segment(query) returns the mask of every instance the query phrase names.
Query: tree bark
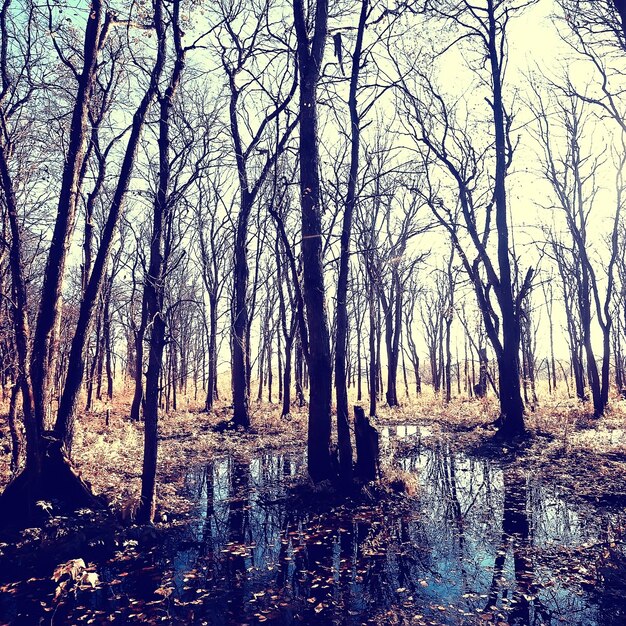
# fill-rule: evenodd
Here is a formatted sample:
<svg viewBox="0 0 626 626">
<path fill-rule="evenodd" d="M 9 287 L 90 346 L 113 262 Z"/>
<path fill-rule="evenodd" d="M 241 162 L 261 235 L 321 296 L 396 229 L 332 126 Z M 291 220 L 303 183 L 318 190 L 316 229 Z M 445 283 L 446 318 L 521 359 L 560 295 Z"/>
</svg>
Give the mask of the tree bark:
<svg viewBox="0 0 626 626">
<path fill-rule="evenodd" d="M 82 72 L 78 76 L 78 87 L 71 119 L 68 148 L 62 176 L 56 221 L 47 260 L 33 344 L 30 369 L 35 414 L 40 430 L 43 430 L 50 382 L 50 365 L 55 360 L 58 349 L 58 328 L 61 311 L 62 289 L 66 260 L 75 223 L 77 203 L 80 195 L 81 172 L 86 148 L 88 116 L 97 69 L 98 54 L 103 44 L 109 20 L 103 20 L 105 7 L 101 0 L 92 0 L 85 34 Z"/>
<path fill-rule="evenodd" d="M 376 340 L 377 326 L 376 305 L 374 288 L 370 278 L 370 283 L 368 287 L 369 331 L 369 393 L 370 397 L 369 416 L 376 416 L 377 398 L 378 388 L 377 381 L 378 377 L 377 354 Z"/>
<path fill-rule="evenodd" d="M 207 412 L 211 411 L 216 397 L 217 377 L 217 296 L 210 293 L 209 298 L 210 315 L 209 326 L 209 355 L 207 389 L 205 408 Z"/>
<path fill-rule="evenodd" d="M 355 438 L 357 453 L 357 461 L 355 469 L 355 473 L 358 478 L 364 482 L 370 482 L 375 480 L 379 477 L 380 471 L 380 467 L 379 432 L 371 423 L 369 418 L 365 414 L 364 410 L 359 406 L 354 406 L 355 420 Z"/>
<path fill-rule="evenodd" d="M 316 0 L 314 34 L 310 42 L 304 8 L 302 0 L 293 0 L 294 18 L 297 42 L 298 69 L 300 77 L 300 139 L 299 143 L 302 226 L 303 294 L 306 308 L 309 349 L 307 362 L 310 385 L 307 450 L 309 475 L 315 483 L 335 476 L 330 448 L 331 424 L 332 367 L 322 259 L 322 230 L 320 196 L 317 96 L 317 85 L 320 75 L 327 32 L 328 0 Z"/>
<path fill-rule="evenodd" d="M 141 418 L 141 408 L 144 397 L 144 387 L 143 383 L 144 371 L 144 340 L 148 319 L 147 303 L 144 295 L 142 295 L 142 303 L 140 323 L 134 334 L 136 367 L 135 368 L 134 393 L 130 413 L 130 420 L 138 422 Z"/>
<path fill-rule="evenodd" d="M 136 519 L 141 523 L 151 523 L 154 518 L 156 503 L 156 480 L 158 445 L 159 383 L 162 367 L 166 325 L 163 309 L 165 290 L 164 269 L 168 253 L 165 239 L 168 222 L 173 219 L 169 191 L 171 174 L 170 151 L 170 115 L 174 98 L 184 66 L 185 56 L 182 46 L 179 19 L 180 0 L 173 0 L 172 26 L 176 59 L 166 91 L 160 99 L 160 111 L 158 144 L 159 150 L 159 174 L 158 187 L 154 205 L 154 216 L 149 265 L 144 288 L 148 318 L 151 323 L 144 415 L 145 427 L 141 496 Z M 158 11 L 155 20 L 159 41 L 159 48 L 165 50 L 166 35 L 163 19 L 161 1 L 157 0 Z"/>
<path fill-rule="evenodd" d="M 150 84 L 134 115 L 130 134 L 110 210 L 101 237 L 101 241 L 80 309 L 79 317 L 71 346 L 66 379 L 54 428 L 55 436 L 65 438 L 70 429 L 79 392 L 83 381 L 85 365 L 85 347 L 93 319 L 93 313 L 101 293 L 114 236 L 122 214 L 126 194 L 132 174 L 137 150 L 146 116 L 158 89 L 158 85 L 165 61 L 164 35 L 159 35 L 159 44 L 156 61 L 152 70 Z M 155 27 L 158 33 L 160 26 L 156 23 L 161 21 L 161 0 L 155 0 Z"/>
<path fill-rule="evenodd" d="M 353 466 L 351 435 L 350 431 L 346 371 L 348 324 L 347 300 L 350 252 L 350 243 L 354 208 L 356 203 L 356 190 L 359 167 L 360 133 L 360 118 L 357 105 L 357 93 L 361 60 L 361 54 L 369 2 L 362 0 L 355 48 L 353 53 L 348 102 L 351 132 L 350 141 L 350 166 L 340 245 L 341 245 L 338 282 L 337 286 L 335 364 L 335 379 L 339 462 L 341 478 L 346 481 L 351 481 Z"/>
<path fill-rule="evenodd" d="M 494 0 L 488 0 L 488 52 L 492 78 L 493 94 L 493 117 L 495 136 L 496 164 L 495 170 L 494 193 L 496 209 L 497 244 L 497 255 L 500 273 L 500 284 L 497 292 L 502 316 L 502 350 L 498 358 L 500 389 L 500 403 L 501 411 L 499 434 L 508 439 L 525 432 L 524 417 L 524 408 L 521 396 L 519 359 L 520 339 L 520 321 L 513 293 L 509 246 L 508 204 L 506 195 L 507 149 L 503 99 L 502 94 L 502 68 L 498 50 L 497 35 L 498 28 L 495 18 Z"/>
</svg>

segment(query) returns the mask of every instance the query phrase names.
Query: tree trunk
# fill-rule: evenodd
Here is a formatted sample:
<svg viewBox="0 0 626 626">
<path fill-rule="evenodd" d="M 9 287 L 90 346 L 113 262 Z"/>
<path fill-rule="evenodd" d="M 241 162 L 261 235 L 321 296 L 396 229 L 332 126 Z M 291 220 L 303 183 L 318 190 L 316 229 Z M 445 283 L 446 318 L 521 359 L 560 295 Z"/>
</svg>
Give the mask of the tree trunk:
<svg viewBox="0 0 626 626">
<path fill-rule="evenodd" d="M 303 387 L 303 379 L 304 375 L 303 368 L 303 357 L 302 344 L 300 336 L 300 332 L 299 330 L 296 339 L 295 362 L 295 378 L 296 396 L 299 408 L 305 406 L 305 399 Z"/>
<path fill-rule="evenodd" d="M 71 346 L 66 379 L 54 428 L 55 435 L 65 438 L 70 429 L 80 388 L 83 381 L 85 365 L 85 347 L 92 323 L 94 310 L 102 292 L 102 287 L 115 232 L 123 211 L 125 197 L 133 171 L 136 154 L 146 116 L 156 94 L 165 59 L 164 36 L 160 38 L 155 64 L 152 70 L 150 84 L 134 114 L 131 129 L 114 195 L 101 238 L 100 244 L 79 312 L 79 317 Z M 160 21 L 161 1 L 155 2 L 155 22 Z"/>
<path fill-rule="evenodd" d="M 500 406 L 501 410 L 499 434 L 508 439 L 524 432 L 524 408 L 521 396 L 519 366 L 520 332 L 520 321 L 513 294 L 510 254 L 508 214 L 508 206 L 506 194 L 507 150 L 506 126 L 502 93 L 502 71 L 498 45 L 498 29 L 495 16 L 494 0 L 488 0 L 488 52 L 492 78 L 496 161 L 494 187 L 494 192 L 497 233 L 497 254 L 500 273 L 500 284 L 497 292 L 502 318 L 502 352 L 498 357 L 500 380 Z"/>
<path fill-rule="evenodd" d="M 17 402 L 20 391 L 20 386 L 17 381 L 12 387 L 11 392 L 8 415 L 8 419 L 11 441 L 11 461 L 10 466 L 12 474 L 14 474 L 18 471 L 22 445 L 22 440 L 17 421 Z"/>
<path fill-rule="evenodd" d="M 291 398 L 291 383 L 292 361 L 292 353 L 293 335 L 285 338 L 285 355 L 284 359 L 283 382 L 282 417 L 284 417 L 290 414 Z"/>
<path fill-rule="evenodd" d="M 281 332 L 279 327 L 277 325 L 276 335 L 277 333 L 277 366 L 278 388 L 278 402 L 282 404 L 283 396 L 283 384 L 284 380 L 283 373 L 283 364 L 282 337 Z"/>
<path fill-rule="evenodd" d="M 273 377 L 272 360 L 273 354 L 272 343 L 273 337 L 273 333 L 269 335 L 267 342 L 267 376 L 268 398 L 268 403 L 272 403 Z"/>
<path fill-rule="evenodd" d="M 144 416 L 145 426 L 141 495 L 136 519 L 141 523 L 151 523 L 154 518 L 156 502 L 156 481 L 158 442 L 159 381 L 161 375 L 163 352 L 165 345 L 165 320 L 163 312 L 165 285 L 164 267 L 167 260 L 164 256 L 164 245 L 165 231 L 172 231 L 168 224 L 173 218 L 168 193 L 171 173 L 170 166 L 170 114 L 174 97 L 184 66 L 184 53 L 181 42 L 181 32 L 179 26 L 179 0 L 173 0 L 173 36 L 176 53 L 176 59 L 169 83 L 160 103 L 159 135 L 158 139 L 159 155 L 159 174 L 158 187 L 154 205 L 153 229 L 151 241 L 149 265 L 144 287 L 148 318 L 151 322 Z M 165 33 L 161 15 L 155 16 L 155 22 L 160 41 L 165 42 Z M 159 12 L 162 8 L 158 2 Z"/>
<path fill-rule="evenodd" d="M 501 411 L 501 419 L 499 423 L 499 434 L 506 439 L 510 439 L 525 432 L 523 417 L 524 408 L 522 403 L 519 370 L 519 361 L 518 356 L 510 351 L 506 351 L 498 360 L 499 384 L 499 395 Z"/>
<path fill-rule="evenodd" d="M 330 350 L 330 341 L 326 306 L 322 252 L 322 212 L 320 192 L 317 99 L 317 85 L 320 75 L 327 30 L 328 0 L 316 0 L 314 38 L 310 42 L 302 0 L 293 0 L 294 20 L 297 38 L 298 70 L 300 74 L 300 136 L 299 140 L 301 208 L 302 216 L 302 247 L 304 300 L 306 308 L 309 349 L 307 362 L 310 386 L 307 449 L 308 470 L 312 481 L 317 482 L 335 477 L 330 448 L 331 426 L 332 366 Z"/>
<path fill-rule="evenodd" d="M 350 243 L 354 208 L 356 203 L 356 190 L 359 165 L 360 135 L 360 119 L 357 107 L 357 94 L 363 38 L 368 9 L 368 0 L 362 0 L 355 49 L 353 54 L 348 103 L 349 108 L 351 133 L 350 142 L 350 166 L 346 199 L 341 236 L 341 246 L 339 272 L 337 288 L 335 367 L 335 379 L 337 414 L 337 430 L 341 479 L 351 481 L 353 465 L 351 436 L 349 422 L 348 398 L 346 378 L 346 361 L 348 329 L 347 299 L 350 251 Z"/>
<path fill-rule="evenodd" d="M 209 360 L 208 367 L 207 394 L 205 406 L 207 412 L 212 411 L 214 401 L 216 397 L 217 377 L 217 296 L 212 294 L 209 297 L 210 314 L 209 331 Z"/>
<path fill-rule="evenodd" d="M 376 480 L 380 474 L 380 465 L 379 434 L 378 430 L 371 424 L 370 420 L 365 414 L 363 408 L 359 406 L 354 406 L 355 420 L 355 439 L 357 455 L 357 460 L 355 470 L 356 475 L 362 482 L 370 482 Z"/>
<path fill-rule="evenodd" d="M 361 340 L 363 318 L 361 313 L 359 324 L 357 331 L 357 363 L 356 367 L 357 369 L 356 373 L 357 377 L 357 401 L 361 402 L 362 398 L 362 356 L 361 352 L 362 348 L 362 338 Z"/>
<path fill-rule="evenodd" d="M 377 327 L 376 318 L 376 305 L 373 285 L 370 280 L 368 291 L 368 301 L 370 328 L 369 331 L 369 383 L 370 399 L 369 416 L 376 416 L 377 396 L 377 380 L 378 376 L 376 338 Z"/>
<path fill-rule="evenodd" d="M 109 402 L 113 400 L 113 382 L 112 359 L 111 330 L 111 314 L 110 312 L 111 290 L 113 278 L 111 276 L 106 296 L 104 314 L 104 334 L 105 364 L 105 368 L 107 380 L 107 398 Z"/>
<path fill-rule="evenodd" d="M 49 392 L 51 364 L 55 361 L 58 350 L 58 329 L 62 305 L 62 287 L 68 250 L 75 223 L 77 203 L 80 196 L 81 174 L 86 146 L 89 111 L 97 69 L 98 52 L 104 43 L 108 20 L 103 20 L 105 5 L 99 0 L 92 0 L 85 33 L 82 71 L 78 75 L 78 87 L 70 124 L 69 141 L 61 182 L 56 221 L 46 264 L 31 358 L 30 369 L 35 416 L 41 432 L 43 431 Z"/>
<path fill-rule="evenodd" d="M 98 51 L 105 42 L 110 16 L 101 24 L 103 5 L 96 0 L 91 3 L 90 17 L 86 27 L 84 60 L 70 128 L 70 142 L 62 179 L 58 213 L 46 268 L 31 363 L 32 404 L 24 402 L 26 419 L 32 405 L 40 442 L 38 462 L 30 465 L 7 487 L 2 497 L 3 503 L 26 516 L 32 514 L 36 500 L 56 500 L 61 508 L 102 507 L 104 501 L 93 496 L 90 489 L 75 472 L 63 448 L 62 442 L 71 430 L 70 422 L 84 375 L 84 351 L 109 254 L 113 233 L 118 220 L 145 114 L 153 97 L 161 65 L 157 62 L 153 72 L 151 86 L 134 117 L 130 136 L 119 179 L 96 258 L 80 308 L 78 321 L 69 356 L 66 379 L 52 436 L 43 437 L 43 424 L 46 408 L 51 363 L 55 361 L 61 302 L 61 290 L 69 241 L 73 232 L 77 199 L 80 194 L 80 174 L 84 157 L 85 131 L 96 70 Z M 162 7 L 159 0 L 156 4 L 155 13 Z"/>
<path fill-rule="evenodd" d="M 249 322 L 248 315 L 247 296 L 249 272 L 247 257 L 248 222 L 251 209 L 251 201 L 246 190 L 242 188 L 241 195 L 241 205 L 237 225 L 235 248 L 233 298 L 232 349 L 232 364 L 233 418 L 234 424 L 246 428 L 250 426 L 249 406 L 249 376 L 247 364 L 248 344 L 248 328 Z"/>
<path fill-rule="evenodd" d="M 452 370 L 451 357 L 451 333 L 452 317 L 451 314 L 446 317 L 445 326 L 445 353 L 446 357 L 445 364 L 445 401 L 447 405 L 451 400 L 451 374 Z"/>
<path fill-rule="evenodd" d="M 94 344 L 94 353 L 89 374 L 89 379 L 87 383 L 87 398 L 85 407 L 85 411 L 90 412 L 93 407 L 93 397 L 94 383 L 96 379 L 97 368 L 100 361 L 102 313 L 100 309 L 98 314 L 96 328 L 96 332 Z"/>
<path fill-rule="evenodd" d="M 402 288 L 397 270 L 394 270 L 392 280 L 392 289 L 391 296 L 387 304 L 384 308 L 385 322 L 385 340 L 387 352 L 387 385 L 386 398 L 388 406 L 394 407 L 399 405 L 397 390 L 397 372 L 398 368 L 402 313 Z"/>
<path fill-rule="evenodd" d="M 147 303 L 144 295 L 142 298 L 142 307 L 140 323 L 139 327 L 135 331 L 135 335 L 134 339 L 135 345 L 135 356 L 136 362 L 135 371 L 134 392 L 130 414 L 130 420 L 138 422 L 141 418 L 141 409 L 144 396 L 143 389 L 144 363 L 143 365 L 144 341 L 145 334 L 148 318 Z"/>
<path fill-rule="evenodd" d="M 102 383 L 104 367 L 105 346 L 103 330 L 104 320 L 104 302 L 102 301 L 102 307 L 100 312 L 99 325 L 100 326 L 98 334 L 97 351 L 96 384 L 96 396 L 98 400 L 102 400 Z"/>
<path fill-rule="evenodd" d="M 259 340 L 258 368 L 258 384 L 257 403 L 260 403 L 262 400 L 263 388 L 265 377 L 264 362 L 266 353 L 265 344 L 267 340 L 266 337 L 265 332 L 263 332 Z M 264 331 L 266 329 L 261 329 Z"/>
</svg>

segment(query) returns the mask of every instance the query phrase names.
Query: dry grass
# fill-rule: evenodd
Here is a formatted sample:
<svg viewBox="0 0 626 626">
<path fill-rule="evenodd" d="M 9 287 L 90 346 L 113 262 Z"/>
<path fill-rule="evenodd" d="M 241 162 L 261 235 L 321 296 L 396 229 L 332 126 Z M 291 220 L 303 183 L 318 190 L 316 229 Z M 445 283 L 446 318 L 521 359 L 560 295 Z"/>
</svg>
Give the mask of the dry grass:
<svg viewBox="0 0 626 626">
<path fill-rule="evenodd" d="M 253 427 L 250 432 L 219 431 L 219 424 L 230 419 L 231 412 L 226 402 L 217 402 L 215 411 L 210 414 L 201 411 L 201 404 L 184 397 L 179 404 L 186 408 L 161 414 L 159 429 L 160 437 L 159 456 L 158 501 L 168 509 L 183 512 L 189 507 L 181 489 L 187 468 L 201 466 L 220 456 L 235 454 L 249 458 L 262 449 L 285 449 L 302 444 L 306 437 L 306 412 L 297 410 L 287 419 L 281 418 L 279 405 L 258 405 L 252 402 Z M 143 453 L 143 424 L 129 422 L 130 404 L 130 393 L 119 394 L 114 404 L 96 403 L 92 412 L 81 414 L 75 422 L 72 458 L 82 477 L 91 484 L 96 493 L 104 493 L 115 508 L 122 510 L 138 499 L 140 491 Z M 3 419 L 0 423 L 0 490 L 10 479 L 10 448 L 7 422 Z M 0 415 L 6 415 L 8 407 L 0 406 Z M 105 425 L 107 408 L 110 412 L 109 426 Z"/>
<path fill-rule="evenodd" d="M 209 415 L 202 412 L 199 402 L 183 397 L 178 405 L 185 408 L 162 415 L 160 422 L 159 500 L 169 510 L 185 511 L 188 505 L 181 490 L 186 468 L 205 464 L 220 456 L 234 454 L 250 458 L 263 449 L 285 449 L 303 446 L 306 439 L 306 408 L 294 409 L 289 419 L 281 418 L 279 404 L 251 403 L 253 429 L 249 432 L 218 431 L 217 425 L 230 419 L 231 411 L 226 401 L 218 402 L 215 411 Z M 528 429 L 538 435 L 526 453 L 524 462 L 538 469 L 552 467 L 556 473 L 570 471 L 573 463 L 582 464 L 604 477 L 611 473 L 625 474 L 622 459 L 626 459 L 626 401 L 613 398 L 610 412 L 600 420 L 590 420 L 580 404 L 561 395 L 550 396 L 545 392 L 538 408 L 527 416 Z M 105 493 L 115 507 L 121 509 L 139 497 L 143 448 L 143 425 L 129 422 L 130 392 L 121 392 L 112 406 L 100 404 L 90 413 L 81 415 L 76 424 L 72 454 L 79 471 L 98 493 Z M 419 398 L 404 398 L 402 406 L 392 409 L 381 403 L 378 413 L 378 424 L 427 424 L 434 440 L 445 440 L 456 447 L 465 449 L 477 447 L 493 433 L 489 425 L 497 416 L 497 403 L 493 397 L 482 400 L 455 399 L 448 405 L 429 390 Z M 6 420 L 1 420 L 0 428 L 0 488 L 9 480 L 10 448 Z M 389 474 L 388 481 L 405 481 L 406 477 Z M 110 409 L 110 426 L 105 425 L 106 408 Z"/>
</svg>

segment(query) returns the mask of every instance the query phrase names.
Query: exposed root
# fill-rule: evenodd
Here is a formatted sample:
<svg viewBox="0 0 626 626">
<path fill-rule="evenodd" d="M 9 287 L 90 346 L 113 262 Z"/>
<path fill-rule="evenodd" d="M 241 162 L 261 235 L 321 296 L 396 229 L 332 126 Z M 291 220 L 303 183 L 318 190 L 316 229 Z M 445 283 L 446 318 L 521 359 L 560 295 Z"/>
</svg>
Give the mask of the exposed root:
<svg viewBox="0 0 626 626">
<path fill-rule="evenodd" d="M 40 470 L 28 466 L 11 481 L 0 496 L 0 509 L 3 513 L 0 524 L 4 528 L 24 527 L 37 524 L 51 515 L 64 514 L 82 508 L 101 510 L 106 509 L 106 502 L 104 498 L 94 495 L 89 484 L 81 478 L 64 452 L 61 442 L 51 437 L 45 437 L 45 447 Z"/>
</svg>

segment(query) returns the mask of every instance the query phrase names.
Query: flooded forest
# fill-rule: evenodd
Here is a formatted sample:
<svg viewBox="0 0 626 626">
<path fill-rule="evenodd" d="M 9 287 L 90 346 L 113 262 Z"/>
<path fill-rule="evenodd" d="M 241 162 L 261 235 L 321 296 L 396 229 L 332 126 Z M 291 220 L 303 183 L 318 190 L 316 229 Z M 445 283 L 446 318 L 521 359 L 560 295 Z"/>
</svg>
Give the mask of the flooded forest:
<svg viewBox="0 0 626 626">
<path fill-rule="evenodd" d="M 623 626 L 626 613 L 626 1 L 603 0 L 0 0 L 0 626 L 147 624 L 218 626 L 292 625 L 347 626 Z"/>
</svg>

